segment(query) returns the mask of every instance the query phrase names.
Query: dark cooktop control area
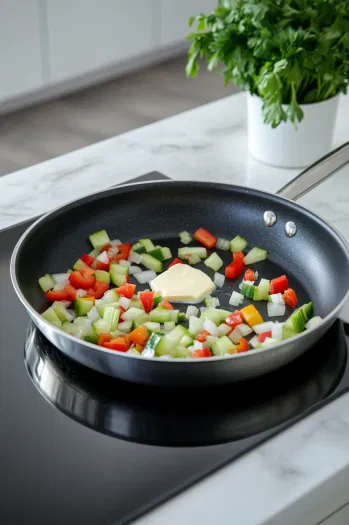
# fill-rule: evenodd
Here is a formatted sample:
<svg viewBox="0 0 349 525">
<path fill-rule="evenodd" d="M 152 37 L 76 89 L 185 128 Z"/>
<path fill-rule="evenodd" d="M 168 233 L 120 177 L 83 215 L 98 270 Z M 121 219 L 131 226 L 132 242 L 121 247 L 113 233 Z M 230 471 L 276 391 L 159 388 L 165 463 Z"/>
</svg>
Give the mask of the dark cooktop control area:
<svg viewBox="0 0 349 525">
<path fill-rule="evenodd" d="M 65 357 L 41 335 L 29 319 L 12 288 L 9 271 L 11 253 L 20 236 L 33 221 L 0 231 L 0 281 L 1 285 L 0 348 L 0 524 L 5 525 L 75 525 L 111 525 L 127 523 L 268 438 L 348 390 L 349 384 L 349 368 L 347 363 L 349 327 L 338 320 L 320 343 L 287 367 L 264 377 L 229 387 L 184 390 L 151 388 L 124 383 L 91 371 Z M 160 174 L 148 174 L 140 180 L 150 180 L 166 178 Z"/>
</svg>

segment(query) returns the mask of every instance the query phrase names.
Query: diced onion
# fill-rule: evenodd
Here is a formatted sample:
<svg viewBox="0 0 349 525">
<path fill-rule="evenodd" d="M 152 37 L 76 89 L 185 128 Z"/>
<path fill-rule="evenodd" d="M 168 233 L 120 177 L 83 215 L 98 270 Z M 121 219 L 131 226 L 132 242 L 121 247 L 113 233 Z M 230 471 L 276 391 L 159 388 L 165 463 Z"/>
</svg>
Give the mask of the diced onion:
<svg viewBox="0 0 349 525">
<path fill-rule="evenodd" d="M 98 255 L 97 260 L 105 264 L 108 264 L 109 262 L 109 258 L 107 252 L 103 251 L 102 253 Z"/>
<path fill-rule="evenodd" d="M 76 314 L 74 310 L 70 309 L 67 309 L 66 312 L 66 317 L 68 322 L 72 321 L 76 318 Z"/>
<path fill-rule="evenodd" d="M 251 348 L 255 348 L 259 346 L 260 344 L 259 338 L 257 335 L 255 336 L 251 339 L 250 338 L 249 344 L 253 347 Z"/>
<path fill-rule="evenodd" d="M 97 309 L 94 305 L 91 310 L 87 313 L 87 317 L 93 322 L 97 321 L 100 317 L 98 313 Z"/>
<path fill-rule="evenodd" d="M 120 260 L 119 263 L 120 266 L 129 267 L 131 264 L 131 262 L 127 260 Z"/>
<path fill-rule="evenodd" d="M 240 333 L 241 337 L 244 337 L 252 333 L 254 331 L 246 324 L 242 324 L 244 323 L 237 325 L 236 330 Z"/>
<path fill-rule="evenodd" d="M 149 282 L 156 278 L 156 274 L 155 272 L 151 270 L 146 270 L 148 271 L 144 271 L 134 274 L 134 276 L 136 279 L 140 284 L 144 284 Z"/>
<path fill-rule="evenodd" d="M 129 308 L 131 301 L 131 300 L 125 297 L 120 297 L 119 302 L 120 306 L 126 310 Z"/>
<path fill-rule="evenodd" d="M 217 337 L 218 335 L 218 329 L 214 322 L 208 319 L 206 319 L 203 324 L 203 328 L 208 331 L 211 335 Z"/>
<path fill-rule="evenodd" d="M 225 277 L 223 274 L 216 272 L 214 275 L 214 279 L 213 281 L 215 285 L 219 287 L 223 287 L 225 282 Z"/>
<path fill-rule="evenodd" d="M 111 239 L 110 244 L 115 247 L 120 245 L 122 244 L 121 240 L 117 239 L 113 240 L 112 241 Z"/>
<path fill-rule="evenodd" d="M 133 275 L 137 273 L 141 273 L 142 271 L 142 269 L 140 267 L 136 266 L 130 266 L 129 269 L 129 275 Z"/>
<path fill-rule="evenodd" d="M 278 294 L 274 294 L 270 295 L 270 297 L 272 304 L 284 305 L 285 303 L 283 297 L 281 293 L 276 293 Z"/>
<path fill-rule="evenodd" d="M 260 334 L 266 332 L 272 331 L 273 327 L 275 323 L 271 321 L 267 321 L 269 322 L 266 322 L 256 325 L 253 326 L 253 329 L 256 334 Z"/>
<path fill-rule="evenodd" d="M 212 336 L 207 336 L 205 343 L 205 347 L 207 348 L 211 348 L 211 347 L 218 339 L 218 337 Z"/>
<path fill-rule="evenodd" d="M 55 284 L 63 284 L 64 282 L 64 285 L 69 284 L 69 274 L 67 273 L 60 273 L 58 274 L 52 274 L 53 282 L 54 280 Z"/>
<path fill-rule="evenodd" d="M 140 264 L 141 262 L 141 255 L 134 251 L 131 251 L 128 258 L 129 261 L 134 263 L 136 264 Z"/>
<path fill-rule="evenodd" d="M 59 290 L 63 290 L 65 287 L 69 282 L 68 280 L 68 283 L 64 283 L 63 281 L 63 283 L 55 284 L 55 286 L 53 288 L 54 291 Z"/>
<path fill-rule="evenodd" d="M 199 313 L 199 309 L 196 307 L 192 305 L 189 305 L 186 312 L 186 318 L 188 319 L 192 316 L 197 317 L 198 313 Z"/>
<path fill-rule="evenodd" d="M 60 301 L 63 306 L 65 306 L 67 308 L 71 305 L 71 301 Z"/>
<path fill-rule="evenodd" d="M 194 350 L 202 350 L 204 347 L 203 343 L 196 340 L 194 342 Z"/>
<path fill-rule="evenodd" d="M 115 246 L 114 246 L 108 250 L 107 253 L 108 257 L 111 258 L 115 257 L 119 251 L 117 247 Z"/>
<path fill-rule="evenodd" d="M 270 317 L 275 317 L 282 316 L 284 315 L 286 310 L 286 306 L 281 304 L 268 303 L 267 305 L 268 315 Z"/>
<path fill-rule="evenodd" d="M 230 249 L 230 241 L 223 238 L 219 238 L 217 239 L 216 248 L 219 249 L 227 251 Z"/>
<path fill-rule="evenodd" d="M 77 298 L 81 298 L 86 296 L 87 293 L 86 290 L 82 289 L 78 289 L 76 295 Z"/>
<path fill-rule="evenodd" d="M 233 331 L 228 335 L 229 339 L 234 343 L 238 343 L 241 337 L 242 337 L 240 331 L 236 329 L 238 328 L 236 326 Z"/>
<path fill-rule="evenodd" d="M 231 296 L 229 300 L 229 304 L 233 306 L 238 306 L 243 302 L 244 298 L 245 297 L 241 294 L 235 291 L 233 291 Z"/>
<path fill-rule="evenodd" d="M 272 338 L 278 341 L 281 341 L 282 339 L 282 332 L 283 324 L 285 323 L 275 323 L 272 330 Z"/>
</svg>

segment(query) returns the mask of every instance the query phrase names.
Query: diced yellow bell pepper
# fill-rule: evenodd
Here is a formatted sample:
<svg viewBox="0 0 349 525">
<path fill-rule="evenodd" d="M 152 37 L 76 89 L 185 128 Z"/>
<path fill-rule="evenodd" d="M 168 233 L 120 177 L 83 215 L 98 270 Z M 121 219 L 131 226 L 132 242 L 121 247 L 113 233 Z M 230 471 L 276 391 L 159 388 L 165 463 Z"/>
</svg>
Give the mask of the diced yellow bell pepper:
<svg viewBox="0 0 349 525">
<path fill-rule="evenodd" d="M 241 313 L 245 322 L 251 327 L 255 325 L 260 324 L 264 322 L 262 317 L 253 304 L 247 306 L 240 310 Z"/>
</svg>

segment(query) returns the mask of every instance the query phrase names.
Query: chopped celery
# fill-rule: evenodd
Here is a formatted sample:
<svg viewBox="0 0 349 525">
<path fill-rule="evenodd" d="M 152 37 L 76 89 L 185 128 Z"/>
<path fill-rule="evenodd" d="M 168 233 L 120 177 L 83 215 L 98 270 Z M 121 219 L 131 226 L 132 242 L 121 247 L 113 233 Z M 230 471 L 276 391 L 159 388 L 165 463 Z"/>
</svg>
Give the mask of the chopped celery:
<svg viewBox="0 0 349 525">
<path fill-rule="evenodd" d="M 190 234 L 186 231 L 183 231 L 179 233 L 180 240 L 182 243 L 183 244 L 189 244 L 192 240 L 192 238 Z"/>
<path fill-rule="evenodd" d="M 101 230 L 95 233 L 94 233 L 89 236 L 89 239 L 94 249 L 100 250 L 102 248 L 110 243 L 110 240 L 108 235 L 106 231 L 105 230 Z"/>
<path fill-rule="evenodd" d="M 236 236 L 235 238 L 230 241 L 230 251 L 233 252 L 240 252 L 244 250 L 247 246 L 248 244 L 246 240 L 240 236 Z"/>
<path fill-rule="evenodd" d="M 292 331 L 296 333 L 301 333 L 305 328 L 306 321 L 302 308 L 299 308 L 291 314 L 291 315 L 286 321 L 284 325 L 284 328 L 287 332 L 287 330 Z"/>
<path fill-rule="evenodd" d="M 253 300 L 259 301 L 262 300 L 267 300 L 269 299 L 270 281 L 266 279 L 261 279 L 261 280 L 259 284 L 255 289 Z"/>
<path fill-rule="evenodd" d="M 320 316 L 316 316 L 312 318 L 306 323 L 306 329 L 308 330 L 314 328 L 320 324 L 321 324 L 323 320 L 322 319 Z"/>
<path fill-rule="evenodd" d="M 163 257 L 163 260 L 167 260 L 171 258 L 172 258 L 172 254 L 170 249 L 167 247 L 162 247 L 161 249 Z"/>
<path fill-rule="evenodd" d="M 115 308 L 111 306 L 106 306 L 104 310 L 103 317 L 103 321 L 104 321 L 110 325 L 110 330 L 112 331 L 117 329 L 119 320 L 120 310 Z"/>
<path fill-rule="evenodd" d="M 223 266 L 223 262 L 222 260 L 216 252 L 213 252 L 204 262 L 205 265 L 209 268 L 216 272 Z"/>
<path fill-rule="evenodd" d="M 245 283 L 242 285 L 241 292 L 242 295 L 251 299 L 254 297 L 255 289 L 256 288 L 254 285 L 250 285 L 246 283 Z"/>
<path fill-rule="evenodd" d="M 97 310 L 97 312 L 101 318 L 103 318 L 105 309 L 108 307 L 119 308 L 119 302 L 111 303 L 107 302 L 109 303 L 101 304 L 100 304 L 96 306 Z"/>
<path fill-rule="evenodd" d="M 247 265 L 253 264 L 262 261 L 266 260 L 268 252 L 265 250 L 257 247 L 253 247 L 244 258 L 244 264 Z"/>
<path fill-rule="evenodd" d="M 49 274 L 47 274 L 42 277 L 38 281 L 41 288 L 45 293 L 52 289 L 55 285 L 55 283 L 51 275 Z"/>
<path fill-rule="evenodd" d="M 183 247 L 178 249 L 178 257 L 181 259 L 186 259 L 187 257 L 188 256 L 196 254 L 197 255 L 202 259 L 207 257 L 207 252 L 206 248 L 202 247 L 192 247 L 186 246 L 188 247 Z"/>
<path fill-rule="evenodd" d="M 310 302 L 301 307 L 303 313 L 306 321 L 309 321 L 313 316 L 313 304 L 314 303 Z"/>
</svg>

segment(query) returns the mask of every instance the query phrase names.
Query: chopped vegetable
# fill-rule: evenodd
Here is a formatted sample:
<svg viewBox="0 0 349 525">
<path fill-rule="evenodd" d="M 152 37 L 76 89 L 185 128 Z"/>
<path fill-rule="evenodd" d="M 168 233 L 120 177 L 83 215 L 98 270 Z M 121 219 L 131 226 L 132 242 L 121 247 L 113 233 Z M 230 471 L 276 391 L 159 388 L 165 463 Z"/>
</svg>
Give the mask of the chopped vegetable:
<svg viewBox="0 0 349 525">
<path fill-rule="evenodd" d="M 216 272 L 223 266 L 223 261 L 216 252 L 213 252 L 204 262 L 205 265 L 209 268 Z"/>
<path fill-rule="evenodd" d="M 188 319 L 192 316 L 197 316 L 199 312 L 199 309 L 196 307 L 192 305 L 187 306 L 186 317 Z"/>
<path fill-rule="evenodd" d="M 306 326 L 305 326 L 307 330 L 314 328 L 317 326 L 322 323 L 322 319 L 320 316 L 316 316 L 312 318 L 306 323 Z"/>
<path fill-rule="evenodd" d="M 247 246 L 248 245 L 247 241 L 243 238 L 239 236 L 236 236 L 235 238 L 230 241 L 230 251 L 233 252 L 243 252 L 243 251 Z"/>
<path fill-rule="evenodd" d="M 154 292 L 141 292 L 139 295 L 139 297 L 142 303 L 144 310 L 147 314 L 150 313 L 153 308 L 154 298 Z"/>
<path fill-rule="evenodd" d="M 295 311 L 291 315 L 287 320 L 284 325 L 284 329 L 291 331 L 295 333 L 301 333 L 305 328 L 305 326 L 307 321 L 303 312 L 302 308 L 300 308 Z"/>
<path fill-rule="evenodd" d="M 237 354 L 238 353 L 240 353 L 247 352 L 249 348 L 249 343 L 245 338 L 241 337 L 239 341 L 239 343 L 236 347 Z"/>
<path fill-rule="evenodd" d="M 249 265 L 266 260 L 267 258 L 267 251 L 263 249 L 257 247 L 253 247 L 244 258 L 244 263 L 245 265 Z"/>
<path fill-rule="evenodd" d="M 286 307 L 285 305 L 279 304 L 270 303 L 268 302 L 267 306 L 268 316 L 270 317 L 274 317 L 281 316 L 285 315 Z"/>
<path fill-rule="evenodd" d="M 290 288 L 289 288 L 284 291 L 283 297 L 285 304 L 291 307 L 291 308 L 295 308 L 297 305 L 298 301 L 297 296 L 294 290 Z"/>
<path fill-rule="evenodd" d="M 186 231 L 183 231 L 179 233 L 180 241 L 183 244 L 190 244 L 190 243 L 192 240 L 192 238 L 190 234 Z"/>
<path fill-rule="evenodd" d="M 110 243 L 110 240 L 108 235 L 106 231 L 105 230 L 101 230 L 89 236 L 89 239 L 94 249 L 99 250 L 100 250 L 105 246 Z"/>
<path fill-rule="evenodd" d="M 134 275 L 134 276 L 136 279 L 140 284 L 144 284 L 151 281 L 156 278 L 156 274 L 154 271 L 150 270 L 146 271 L 140 272 Z"/>
<path fill-rule="evenodd" d="M 163 263 L 154 257 L 149 254 L 142 254 L 141 259 L 141 264 L 142 264 L 147 268 L 157 273 L 159 273 L 163 271 Z"/>
<path fill-rule="evenodd" d="M 177 264 L 183 264 L 183 263 L 179 258 L 175 258 L 174 261 L 167 267 L 169 268 Z"/>
<path fill-rule="evenodd" d="M 270 287 L 270 294 L 273 295 L 271 294 L 283 293 L 288 287 L 288 280 L 286 276 L 287 275 L 283 275 L 279 277 L 271 280 Z"/>
<path fill-rule="evenodd" d="M 241 290 L 242 295 L 244 296 L 252 299 L 254 296 L 255 291 L 255 287 L 253 284 L 243 283 Z"/>
<path fill-rule="evenodd" d="M 223 251 L 228 251 L 230 248 L 230 241 L 226 239 L 222 238 L 218 238 L 217 240 L 216 247 L 218 249 L 225 250 Z"/>
<path fill-rule="evenodd" d="M 164 308 L 168 310 L 174 310 L 174 308 L 171 303 L 167 300 L 162 300 L 159 304 L 159 306 Z"/>
<path fill-rule="evenodd" d="M 224 322 L 232 329 L 243 322 L 242 315 L 243 314 L 239 311 L 237 311 L 228 315 Z"/>
<path fill-rule="evenodd" d="M 213 281 L 215 285 L 219 287 L 223 287 L 225 282 L 225 277 L 223 274 L 216 272 L 214 275 L 214 279 Z"/>
<path fill-rule="evenodd" d="M 207 248 L 210 249 L 214 248 L 217 242 L 217 238 L 213 236 L 213 235 L 203 228 L 199 228 L 194 234 L 194 239 L 198 242 L 200 243 Z"/>
<path fill-rule="evenodd" d="M 263 323 L 263 318 L 255 307 L 255 306 L 251 304 L 241 309 L 241 313 L 244 320 L 248 325 L 252 327 L 259 324 Z"/>
<path fill-rule="evenodd" d="M 77 271 L 73 271 L 69 276 L 69 281 L 71 285 L 75 288 L 81 288 L 86 290 L 93 287 L 96 281 L 94 276 L 95 272 L 94 270 L 87 268 L 89 269 L 82 269 Z"/>
<path fill-rule="evenodd" d="M 194 265 L 200 263 L 201 261 L 201 259 L 198 254 L 192 254 L 187 256 L 187 261 L 188 261 L 190 265 Z"/>
<path fill-rule="evenodd" d="M 275 324 L 275 323 L 271 321 L 266 321 L 268 322 L 263 322 L 259 324 L 253 326 L 253 329 L 258 335 L 262 333 L 272 331 Z"/>
<path fill-rule="evenodd" d="M 272 337 L 272 331 L 265 331 L 267 332 L 263 332 L 259 334 L 259 339 L 260 343 L 263 343 L 267 337 L 270 338 Z"/>
<path fill-rule="evenodd" d="M 233 306 L 238 306 L 243 302 L 244 298 L 244 297 L 242 294 L 235 291 L 233 291 L 229 301 L 229 304 Z"/>
<path fill-rule="evenodd" d="M 273 303 L 274 304 L 281 305 L 285 305 L 285 300 L 284 302 L 283 295 L 280 293 L 275 294 L 269 295 L 269 302 Z"/>
<path fill-rule="evenodd" d="M 269 296 L 270 286 L 270 281 L 262 278 L 259 284 L 255 289 L 253 300 L 257 301 L 264 300 L 268 300 Z"/>
<path fill-rule="evenodd" d="M 115 291 L 118 295 L 131 299 L 134 295 L 136 287 L 136 285 L 126 283 L 126 284 L 120 287 L 115 289 Z"/>
<path fill-rule="evenodd" d="M 51 275 L 47 274 L 46 275 L 40 278 L 39 280 L 39 284 L 41 288 L 44 292 L 48 292 L 50 290 L 54 287 L 55 283 Z"/>
<path fill-rule="evenodd" d="M 194 349 L 192 352 L 192 357 L 195 358 L 202 358 L 211 357 L 211 352 L 209 348 L 203 347 L 205 348 L 199 349 Z"/>
<path fill-rule="evenodd" d="M 227 266 L 225 270 L 225 274 L 226 278 L 231 279 L 235 279 L 241 275 L 244 271 L 244 264 L 242 260 L 239 259 L 237 260 Z"/>
<path fill-rule="evenodd" d="M 247 281 L 254 281 L 256 280 L 255 273 L 253 270 L 249 269 L 245 272 L 244 276 L 244 280 Z"/>
<path fill-rule="evenodd" d="M 95 273 L 95 277 L 96 281 L 104 283 L 109 285 L 110 281 L 110 274 L 106 271 L 100 270 L 96 270 Z"/>
<path fill-rule="evenodd" d="M 129 346 L 126 341 L 127 340 L 123 337 L 119 337 L 104 343 L 103 346 L 104 347 L 108 349 L 122 352 L 126 352 L 128 350 Z"/>
<path fill-rule="evenodd" d="M 237 350 L 235 346 L 229 338 L 225 336 L 219 338 L 212 346 L 211 350 L 213 355 L 217 356 L 221 356 L 227 354 L 232 354 L 237 353 Z"/>
<path fill-rule="evenodd" d="M 207 258 L 207 252 L 206 248 L 202 247 L 191 247 L 187 246 L 189 247 L 183 247 L 178 249 L 178 257 L 181 259 L 188 259 L 186 258 L 192 255 L 196 255 L 203 259 Z"/>
<path fill-rule="evenodd" d="M 210 336 L 210 332 L 206 330 L 203 330 L 197 334 L 195 338 L 197 341 L 201 342 L 205 342 L 208 336 Z"/>
</svg>

